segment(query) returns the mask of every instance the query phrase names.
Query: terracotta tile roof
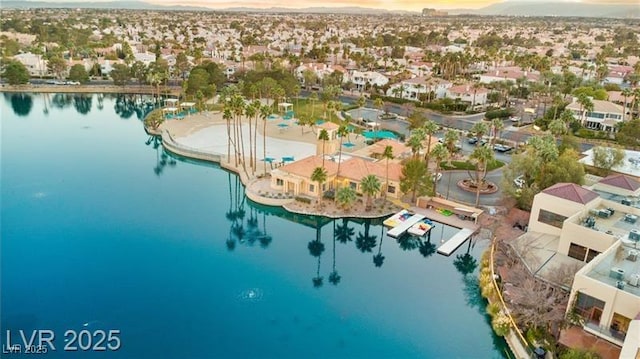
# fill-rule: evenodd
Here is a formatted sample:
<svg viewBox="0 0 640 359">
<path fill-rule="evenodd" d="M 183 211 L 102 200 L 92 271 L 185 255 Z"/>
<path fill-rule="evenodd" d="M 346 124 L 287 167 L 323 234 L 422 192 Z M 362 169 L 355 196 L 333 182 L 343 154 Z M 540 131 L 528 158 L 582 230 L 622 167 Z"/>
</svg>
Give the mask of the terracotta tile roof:
<svg viewBox="0 0 640 359">
<path fill-rule="evenodd" d="M 400 156 L 403 153 L 410 151 L 410 148 L 404 144 L 400 142 L 388 139 L 384 139 L 373 144 L 369 146 L 370 153 L 379 154 L 383 154 L 387 145 L 392 147 L 394 157 Z"/>
<path fill-rule="evenodd" d="M 279 168 L 280 171 L 285 172 L 303 177 L 309 179 L 315 168 L 322 166 L 322 155 L 314 155 L 285 165 Z M 337 164 L 329 159 L 325 159 L 324 166 L 327 171 L 328 177 L 334 176 L 337 171 Z"/>
<path fill-rule="evenodd" d="M 542 192 L 553 196 L 571 201 L 578 203 L 585 204 L 591 202 L 593 199 L 598 198 L 598 194 L 573 183 L 558 183 L 542 191 Z"/>
<path fill-rule="evenodd" d="M 600 183 L 632 191 L 632 192 L 638 190 L 640 187 L 640 182 L 637 181 L 629 177 L 625 176 L 621 174 L 613 174 L 599 181 Z"/>
<path fill-rule="evenodd" d="M 316 126 L 320 128 L 328 131 L 333 130 L 337 130 L 339 127 L 340 126 L 332 122 L 325 122 Z"/>
<path fill-rule="evenodd" d="M 386 178 L 386 161 L 373 162 L 364 160 L 358 157 L 352 157 L 352 158 L 343 162 L 340 168 L 340 177 L 349 179 L 355 181 L 359 181 L 368 175 L 374 175 L 378 177 L 382 183 Z M 400 181 L 402 167 L 401 164 L 389 162 L 389 180 L 396 181 Z"/>
</svg>

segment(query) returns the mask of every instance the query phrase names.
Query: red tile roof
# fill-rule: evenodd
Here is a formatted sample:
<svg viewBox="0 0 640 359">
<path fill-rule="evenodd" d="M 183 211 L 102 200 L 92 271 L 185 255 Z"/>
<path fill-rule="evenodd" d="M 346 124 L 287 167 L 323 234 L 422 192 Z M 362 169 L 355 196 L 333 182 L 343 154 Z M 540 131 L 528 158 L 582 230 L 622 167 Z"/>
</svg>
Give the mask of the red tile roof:
<svg viewBox="0 0 640 359">
<path fill-rule="evenodd" d="M 640 182 L 637 181 L 629 177 L 625 176 L 621 174 L 615 174 L 607 177 L 599 181 L 600 183 L 627 190 L 634 191 L 640 188 Z"/>
<path fill-rule="evenodd" d="M 553 196 L 571 201 L 578 203 L 585 204 L 591 202 L 593 199 L 598 198 L 598 194 L 573 183 L 558 183 L 542 191 L 542 192 Z"/>
</svg>

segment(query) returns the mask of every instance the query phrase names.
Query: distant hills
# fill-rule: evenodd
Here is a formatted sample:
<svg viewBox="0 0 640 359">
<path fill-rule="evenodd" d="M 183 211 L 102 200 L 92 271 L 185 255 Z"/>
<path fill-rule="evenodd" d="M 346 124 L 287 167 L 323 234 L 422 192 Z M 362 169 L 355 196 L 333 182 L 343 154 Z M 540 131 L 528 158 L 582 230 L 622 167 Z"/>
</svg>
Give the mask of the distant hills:
<svg viewBox="0 0 640 359">
<path fill-rule="evenodd" d="M 289 8 L 283 7 L 261 8 L 237 7 L 216 9 L 205 7 L 172 5 L 168 6 L 139 1 L 73 2 L 22 1 L 11 0 L 2 2 L 1 7 L 22 9 L 31 8 L 75 8 L 108 9 L 154 10 L 205 11 L 214 11 L 276 13 L 315 13 L 328 14 L 332 13 L 351 14 L 405 14 L 418 15 L 417 12 L 368 8 L 355 6 L 349 7 L 319 7 Z M 461 15 L 465 14 L 474 15 L 523 16 L 594 17 L 625 18 L 640 18 L 640 5 L 582 3 L 552 1 L 548 2 L 519 1 L 511 0 L 478 9 L 452 9 L 446 11 L 451 15 Z"/>
<path fill-rule="evenodd" d="M 449 14 L 497 15 L 508 16 L 547 16 L 570 17 L 603 17 L 626 18 L 640 18 L 640 5 L 636 4 L 632 5 L 618 4 L 604 4 L 565 2 L 506 1 L 501 3 L 496 3 L 480 9 L 456 9 L 448 10 Z"/>
</svg>

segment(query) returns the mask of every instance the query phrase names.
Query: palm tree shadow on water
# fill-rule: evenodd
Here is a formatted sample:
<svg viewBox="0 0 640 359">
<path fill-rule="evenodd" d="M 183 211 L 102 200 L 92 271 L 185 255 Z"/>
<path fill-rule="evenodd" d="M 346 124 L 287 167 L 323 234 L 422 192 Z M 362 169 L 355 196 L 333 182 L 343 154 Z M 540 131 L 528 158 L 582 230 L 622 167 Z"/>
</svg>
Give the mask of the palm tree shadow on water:
<svg viewBox="0 0 640 359">
<path fill-rule="evenodd" d="M 368 253 L 372 252 L 373 248 L 375 248 L 377 244 L 377 236 L 370 234 L 371 219 L 364 219 L 364 232 L 358 232 L 355 243 L 357 248 L 363 253 Z"/>
<path fill-rule="evenodd" d="M 24 117 L 28 116 L 32 109 L 33 105 L 33 99 L 31 95 L 23 93 L 17 93 L 9 94 L 5 93 L 5 97 L 9 96 L 10 98 L 11 106 L 13 111 L 17 116 Z"/>
<path fill-rule="evenodd" d="M 313 287 L 318 288 L 322 287 L 324 278 L 320 275 L 321 259 L 322 254 L 325 250 L 325 246 L 321 240 L 321 231 L 322 225 L 318 219 L 317 220 L 318 222 L 316 226 L 316 238 L 308 243 L 308 248 L 310 255 L 317 258 L 317 268 L 315 277 L 312 278 Z"/>
</svg>

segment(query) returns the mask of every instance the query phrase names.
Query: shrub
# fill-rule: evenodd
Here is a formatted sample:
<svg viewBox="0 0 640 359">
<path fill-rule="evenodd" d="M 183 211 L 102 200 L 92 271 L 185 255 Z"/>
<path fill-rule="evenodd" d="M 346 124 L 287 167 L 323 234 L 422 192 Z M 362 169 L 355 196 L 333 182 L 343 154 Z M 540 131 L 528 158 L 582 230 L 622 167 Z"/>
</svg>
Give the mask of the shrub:
<svg viewBox="0 0 640 359">
<path fill-rule="evenodd" d="M 311 204 L 311 199 L 306 197 L 296 196 L 295 199 L 295 201 L 301 202 L 307 204 Z"/>
</svg>

